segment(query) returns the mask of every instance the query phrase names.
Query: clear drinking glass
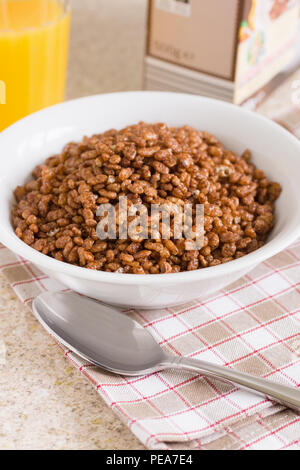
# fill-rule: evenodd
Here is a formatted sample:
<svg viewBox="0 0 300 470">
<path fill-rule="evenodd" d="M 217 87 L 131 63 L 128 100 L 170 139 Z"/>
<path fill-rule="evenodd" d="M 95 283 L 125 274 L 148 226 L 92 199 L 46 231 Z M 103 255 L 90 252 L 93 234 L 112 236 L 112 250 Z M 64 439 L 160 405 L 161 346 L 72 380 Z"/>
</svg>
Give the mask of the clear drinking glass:
<svg viewBox="0 0 300 470">
<path fill-rule="evenodd" d="M 70 9 L 69 0 L 0 0 L 0 131 L 14 122 L 31 113 L 51 105 L 61 102 L 64 98 L 66 79 L 70 24 Z"/>
</svg>

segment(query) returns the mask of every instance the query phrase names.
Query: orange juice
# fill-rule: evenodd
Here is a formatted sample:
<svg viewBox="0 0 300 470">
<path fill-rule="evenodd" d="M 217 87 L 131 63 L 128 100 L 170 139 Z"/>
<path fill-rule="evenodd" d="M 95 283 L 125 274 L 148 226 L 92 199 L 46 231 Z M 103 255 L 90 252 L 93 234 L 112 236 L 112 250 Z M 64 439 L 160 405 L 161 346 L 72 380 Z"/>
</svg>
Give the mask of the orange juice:
<svg viewBox="0 0 300 470">
<path fill-rule="evenodd" d="M 31 113 L 62 101 L 64 97 L 66 76 L 70 21 L 70 11 L 68 7 L 68 1 L 52 0 L 0 0 L 0 131 L 14 122 Z"/>
</svg>

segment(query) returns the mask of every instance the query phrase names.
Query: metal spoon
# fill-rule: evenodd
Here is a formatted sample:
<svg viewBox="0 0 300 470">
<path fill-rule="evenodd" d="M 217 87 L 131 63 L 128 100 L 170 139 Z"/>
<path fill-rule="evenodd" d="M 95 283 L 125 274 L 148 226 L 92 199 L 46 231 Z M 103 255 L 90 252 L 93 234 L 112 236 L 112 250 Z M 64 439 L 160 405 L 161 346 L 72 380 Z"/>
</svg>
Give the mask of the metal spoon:
<svg viewBox="0 0 300 470">
<path fill-rule="evenodd" d="M 49 333 L 53 335 L 58 341 L 88 361 L 111 372 L 130 376 L 139 376 L 167 369 L 182 369 L 194 372 L 235 385 L 246 390 L 257 393 L 300 412 L 300 390 L 234 370 L 199 360 L 181 357 L 173 357 L 163 351 L 148 331 L 126 315 L 111 307 L 106 306 L 101 303 L 73 293 L 48 293 L 40 294 L 33 302 L 33 309 L 37 318 Z"/>
</svg>

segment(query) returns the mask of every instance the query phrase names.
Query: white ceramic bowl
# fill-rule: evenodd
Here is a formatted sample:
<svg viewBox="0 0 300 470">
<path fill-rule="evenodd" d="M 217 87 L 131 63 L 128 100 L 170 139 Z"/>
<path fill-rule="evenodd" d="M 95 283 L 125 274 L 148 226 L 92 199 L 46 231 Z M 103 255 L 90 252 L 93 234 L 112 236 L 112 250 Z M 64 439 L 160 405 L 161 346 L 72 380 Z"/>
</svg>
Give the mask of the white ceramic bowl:
<svg viewBox="0 0 300 470">
<path fill-rule="evenodd" d="M 57 279 L 73 290 L 111 304 L 143 308 L 157 308 L 184 303 L 193 299 L 205 297 L 233 282 L 263 261 L 283 250 L 300 235 L 300 193 L 299 186 L 300 164 L 300 142 L 284 129 L 259 115 L 223 102 L 185 94 L 150 92 L 128 92 L 88 97 L 58 105 L 34 114 L 18 122 L 0 134 L 0 241 L 12 250 L 37 265 L 41 270 Z M 60 151 L 65 144 L 71 141 L 80 141 L 82 137 L 114 128 L 118 129 L 142 120 L 150 123 L 160 121 L 175 126 L 190 125 L 200 130 L 206 130 L 216 135 L 228 149 L 241 153 L 248 148 L 252 150 L 255 163 L 273 180 L 281 183 L 283 192 L 276 206 L 276 225 L 267 244 L 260 249 L 244 257 L 226 264 L 195 271 L 175 274 L 143 275 L 120 274 L 94 271 L 60 262 L 37 252 L 16 237 L 10 221 L 10 208 L 13 201 L 12 191 L 17 185 L 25 182 L 35 165 L 44 161 L 47 157 Z"/>
</svg>

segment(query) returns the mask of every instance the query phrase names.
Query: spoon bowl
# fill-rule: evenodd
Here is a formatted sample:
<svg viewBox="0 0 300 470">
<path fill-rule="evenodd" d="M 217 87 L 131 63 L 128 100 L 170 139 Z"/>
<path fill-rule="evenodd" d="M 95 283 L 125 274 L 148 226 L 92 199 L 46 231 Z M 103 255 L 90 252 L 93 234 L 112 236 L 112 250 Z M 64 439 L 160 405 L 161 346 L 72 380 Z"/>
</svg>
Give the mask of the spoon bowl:
<svg viewBox="0 0 300 470">
<path fill-rule="evenodd" d="M 137 376 L 157 370 L 157 366 L 166 359 L 166 355 L 146 329 L 118 310 L 91 299 L 72 293 L 56 293 L 46 292 L 35 299 L 33 306 L 35 315 L 49 333 L 61 343 L 85 359 L 109 371 L 130 376 Z M 97 314 L 100 310 L 101 315 Z"/>
</svg>

